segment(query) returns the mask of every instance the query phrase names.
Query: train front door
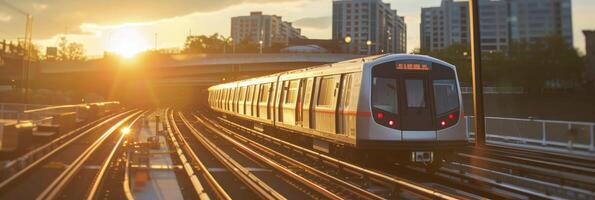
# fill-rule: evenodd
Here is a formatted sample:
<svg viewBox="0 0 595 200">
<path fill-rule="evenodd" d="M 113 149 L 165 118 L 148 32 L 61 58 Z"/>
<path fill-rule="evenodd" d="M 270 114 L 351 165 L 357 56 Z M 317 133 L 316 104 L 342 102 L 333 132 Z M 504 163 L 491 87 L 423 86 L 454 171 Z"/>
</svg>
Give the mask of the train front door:
<svg viewBox="0 0 595 200">
<path fill-rule="evenodd" d="M 401 81 L 400 85 L 403 92 L 400 96 L 400 102 L 404 102 L 400 105 L 401 109 L 401 125 L 403 140 L 429 140 L 438 138 L 434 127 L 435 120 L 433 108 L 432 92 L 428 71 L 415 71 L 413 72 L 401 72 L 399 80 Z"/>
</svg>

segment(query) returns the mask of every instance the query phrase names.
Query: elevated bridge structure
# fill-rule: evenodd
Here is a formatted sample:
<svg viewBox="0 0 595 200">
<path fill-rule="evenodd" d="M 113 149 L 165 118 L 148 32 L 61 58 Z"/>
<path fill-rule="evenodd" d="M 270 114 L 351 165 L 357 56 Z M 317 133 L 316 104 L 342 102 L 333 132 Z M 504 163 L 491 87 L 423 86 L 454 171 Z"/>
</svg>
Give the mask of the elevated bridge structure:
<svg viewBox="0 0 595 200">
<path fill-rule="evenodd" d="M 130 59 L 108 56 L 101 59 L 94 59 L 83 61 L 44 61 L 31 63 L 29 71 L 30 88 L 37 89 L 48 89 L 58 91 L 71 91 L 85 93 L 94 93 L 106 97 L 117 97 L 130 96 L 130 98 L 139 98 L 139 95 L 146 95 L 163 97 L 163 93 L 179 96 L 197 93 L 207 87 L 214 84 L 295 69 L 331 63 L 360 57 L 363 55 L 339 54 L 210 54 L 174 55 L 144 54 Z M 0 66 L 0 85 L 15 85 L 18 89 L 23 81 L 22 71 L 23 62 L 16 59 L 6 61 L 4 65 Z"/>
<path fill-rule="evenodd" d="M 84 61 L 63 61 L 43 62 L 39 63 L 39 68 L 37 74 L 39 78 L 78 74 L 82 75 L 87 74 L 101 74 L 106 75 L 114 72 L 123 71 L 142 73 L 147 76 L 145 80 L 149 80 L 156 83 L 163 84 L 169 84 L 198 85 L 202 86 L 260 74 L 265 74 L 329 63 L 339 62 L 339 61 L 361 57 L 361 55 L 341 54 L 209 54 L 201 54 L 197 55 L 174 55 L 164 56 L 162 55 L 141 57 L 137 60 L 115 59 L 104 59 Z"/>
</svg>

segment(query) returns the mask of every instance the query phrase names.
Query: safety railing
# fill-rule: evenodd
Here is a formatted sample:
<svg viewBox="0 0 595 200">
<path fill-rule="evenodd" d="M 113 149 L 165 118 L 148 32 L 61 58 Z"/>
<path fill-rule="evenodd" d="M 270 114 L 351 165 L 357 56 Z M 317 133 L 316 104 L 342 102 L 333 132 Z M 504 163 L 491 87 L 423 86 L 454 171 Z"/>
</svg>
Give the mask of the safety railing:
<svg viewBox="0 0 595 200">
<path fill-rule="evenodd" d="M 495 117 L 486 117 L 486 136 L 487 142 L 496 142 L 520 145 L 530 145 L 548 148 L 553 150 L 581 154 L 586 154 L 595 156 L 595 123 L 589 122 L 562 121 L 552 120 L 530 119 Z M 470 138 L 474 138 L 474 116 L 465 116 L 466 132 Z"/>
<path fill-rule="evenodd" d="M 483 89 L 483 93 L 486 94 L 524 94 L 524 92 L 525 92 L 523 87 L 484 87 Z M 472 94 L 472 87 L 461 87 L 461 90 L 462 94 Z"/>
</svg>

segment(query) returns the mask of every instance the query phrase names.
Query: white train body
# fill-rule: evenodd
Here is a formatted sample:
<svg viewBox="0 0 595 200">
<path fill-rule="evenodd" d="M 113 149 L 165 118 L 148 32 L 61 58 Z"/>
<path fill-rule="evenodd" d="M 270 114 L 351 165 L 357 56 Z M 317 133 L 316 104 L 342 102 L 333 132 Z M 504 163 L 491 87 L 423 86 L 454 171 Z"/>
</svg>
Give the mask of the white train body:
<svg viewBox="0 0 595 200">
<path fill-rule="evenodd" d="M 291 71 L 245 80 L 217 85 L 209 88 L 209 104 L 213 110 L 255 122 L 293 131 L 333 144 L 350 146 L 356 149 L 388 149 L 413 151 L 437 150 L 443 148 L 455 148 L 467 144 L 463 115 L 461 94 L 455 66 L 428 56 L 402 54 L 391 54 L 351 60 L 332 64 Z"/>
</svg>

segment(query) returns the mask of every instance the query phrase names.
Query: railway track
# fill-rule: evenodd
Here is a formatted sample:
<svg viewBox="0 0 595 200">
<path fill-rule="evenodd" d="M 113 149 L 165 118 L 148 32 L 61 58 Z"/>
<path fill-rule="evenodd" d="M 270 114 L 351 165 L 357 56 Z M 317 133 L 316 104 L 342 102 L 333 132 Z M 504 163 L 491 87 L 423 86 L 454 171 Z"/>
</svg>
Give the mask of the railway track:
<svg viewBox="0 0 595 200">
<path fill-rule="evenodd" d="M 552 198 L 593 199 L 593 190 L 589 190 L 590 184 L 593 180 L 592 176 L 582 176 L 575 173 L 573 177 L 578 179 L 566 180 L 568 179 L 553 178 L 559 181 L 580 184 L 588 188 L 578 188 L 573 186 L 558 184 L 554 181 L 547 181 L 519 176 L 511 176 L 510 171 L 514 169 L 517 170 L 531 171 L 536 165 L 530 163 L 535 162 L 541 163 L 542 167 L 547 166 L 545 161 L 538 161 L 536 157 L 524 156 L 516 150 L 515 154 L 507 153 L 511 158 L 527 160 L 524 162 L 516 162 L 519 160 L 511 160 L 505 161 L 519 168 L 502 168 L 509 171 L 507 173 L 488 168 L 490 166 L 501 167 L 495 163 L 491 163 L 483 160 L 492 158 L 482 157 L 481 162 L 468 163 L 464 164 L 454 162 L 448 163 L 434 174 L 426 173 L 424 169 L 412 167 L 387 165 L 375 169 L 397 176 L 400 176 L 412 181 L 420 182 L 430 187 L 437 188 L 441 188 L 452 193 L 460 194 L 468 198 L 477 198 L 482 197 L 496 199 L 510 198 L 523 199 L 545 199 Z M 589 165 L 579 161 L 566 161 L 565 159 L 555 158 L 561 160 L 567 163 L 551 163 L 554 169 L 562 167 L 573 168 L 569 171 L 580 172 L 584 175 L 589 175 L 591 169 L 583 165 Z M 220 121 L 241 131 L 252 132 L 253 135 L 264 134 L 220 118 Z M 563 177 L 567 177 L 568 170 L 564 171 L 551 171 L 552 168 L 543 168 L 541 176 L 546 176 L 549 171 Z M 524 184 L 515 185 L 504 181 L 507 180 L 514 180 L 516 184 L 520 182 Z M 573 166 L 568 162 L 579 163 L 583 163 L 581 165 Z M 268 142 L 269 145 L 280 142 Z M 501 149 L 495 149 L 499 151 L 504 151 Z M 502 159 L 497 162 L 503 162 Z"/>
<path fill-rule="evenodd" d="M 283 199 L 292 198 L 303 199 L 307 198 L 326 199 L 337 199 L 339 197 L 330 192 L 325 190 L 305 179 L 300 178 L 290 170 L 280 166 L 270 159 L 258 154 L 254 151 L 222 134 L 211 131 L 204 131 L 210 129 L 202 128 L 199 132 L 183 115 L 179 114 L 175 120 L 184 125 L 182 133 L 191 133 L 193 138 L 201 145 L 190 145 L 194 152 L 209 152 L 209 155 L 203 154 L 202 159 L 209 170 L 208 170 L 219 183 L 226 183 L 232 182 L 236 185 L 245 185 L 239 188 L 226 187 L 225 191 L 232 198 L 240 198 Z M 211 155 L 213 158 L 206 157 Z M 218 162 L 211 162 L 215 160 Z"/>
<path fill-rule="evenodd" d="M 508 190 L 521 190 L 535 198 L 555 198 L 578 199 L 591 199 L 595 198 L 595 167 L 594 161 L 581 158 L 514 148 L 509 148 L 497 146 L 490 146 L 486 148 L 471 148 L 465 149 L 457 154 L 457 158 L 452 162 L 447 164 L 446 169 L 452 172 L 456 172 L 460 174 L 468 174 L 477 178 L 482 177 L 488 177 L 494 180 L 491 184 L 500 186 Z"/>
<path fill-rule="evenodd" d="M 460 193 L 446 192 L 409 181 L 377 171 L 370 170 L 351 163 L 348 163 L 331 157 L 276 138 L 239 125 L 224 119 L 220 119 L 222 123 L 231 128 L 224 127 L 219 123 L 209 119 L 204 116 L 195 116 L 198 122 L 209 123 L 219 129 L 224 131 L 229 135 L 246 144 L 251 145 L 253 149 L 267 148 L 279 157 L 275 160 L 283 161 L 285 157 L 293 158 L 299 163 L 306 165 L 311 169 L 319 170 L 324 174 L 334 177 L 329 181 L 331 185 L 320 182 L 316 182 L 332 191 L 340 193 L 345 190 L 331 184 L 337 184 L 340 182 L 373 194 L 371 196 L 389 199 L 408 198 L 423 198 L 452 199 L 473 198 L 478 197 L 464 193 Z M 354 193 L 341 197 L 344 198 L 353 198 Z M 261 154 L 266 155 L 271 154 L 269 151 L 262 151 Z M 323 179 L 322 177 L 314 175 L 318 179 Z M 362 196 L 356 196 L 360 198 L 365 198 Z"/>
<path fill-rule="evenodd" d="M 110 118 L 58 144 L 43 156 L 37 159 L 15 173 L 0 183 L 0 199 L 77 199 L 86 198 L 90 188 L 94 187 L 93 177 L 105 170 L 105 166 L 96 165 L 104 162 L 106 157 L 101 155 L 101 153 L 109 153 L 111 149 L 119 147 L 110 145 L 109 141 L 116 137 L 114 133 L 131 119 L 139 114 L 141 111 L 129 111 Z M 70 184 L 75 179 L 77 184 Z"/>
</svg>

